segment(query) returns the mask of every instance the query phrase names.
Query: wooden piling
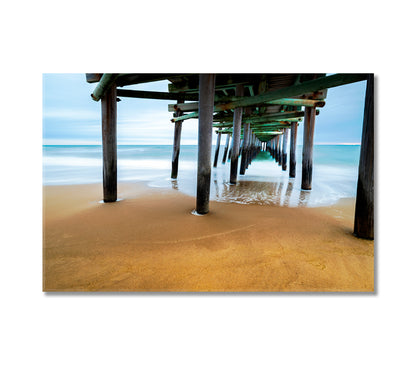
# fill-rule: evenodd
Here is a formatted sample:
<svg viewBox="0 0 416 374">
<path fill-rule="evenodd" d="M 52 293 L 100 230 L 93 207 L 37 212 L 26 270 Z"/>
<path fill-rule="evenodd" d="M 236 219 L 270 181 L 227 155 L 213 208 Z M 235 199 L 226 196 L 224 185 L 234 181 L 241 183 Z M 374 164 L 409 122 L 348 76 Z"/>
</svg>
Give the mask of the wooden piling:
<svg viewBox="0 0 416 374">
<path fill-rule="evenodd" d="M 231 143 L 230 148 L 228 154 L 228 161 L 232 160 L 231 159 L 232 152 L 234 141 L 232 134 L 231 136 Z"/>
<path fill-rule="evenodd" d="M 277 146 L 277 161 L 280 166 L 281 164 L 281 154 L 282 156 L 281 148 L 281 144 L 282 136 L 280 135 L 278 135 Z"/>
<path fill-rule="evenodd" d="M 313 144 L 315 121 L 315 117 L 316 109 L 309 107 L 305 107 L 304 128 L 303 141 L 302 164 L 302 179 L 301 188 L 304 190 L 311 190 L 312 186 L 312 180 L 313 158 Z"/>
<path fill-rule="evenodd" d="M 374 239 L 374 74 L 369 74 L 367 81 L 363 125 L 361 144 L 359 170 L 357 186 L 357 191 L 355 211 L 354 230 L 354 234 L 361 238 L 370 239 Z"/>
<path fill-rule="evenodd" d="M 233 144 L 231 157 L 230 172 L 230 184 L 236 184 L 237 180 L 238 160 L 240 148 L 241 126 L 242 115 L 243 113 L 243 108 L 239 107 L 234 109 L 233 120 Z M 236 86 L 236 96 L 244 96 L 244 84 L 240 84 Z"/>
<path fill-rule="evenodd" d="M 117 201 L 117 136 L 116 138 L 117 105 L 116 86 L 114 82 L 101 99 L 102 129 L 103 168 L 103 200 L 105 203 Z"/>
<path fill-rule="evenodd" d="M 222 162 L 222 164 L 225 164 L 227 159 L 227 155 L 229 147 L 230 139 L 231 135 L 229 134 L 227 134 L 226 142 L 225 146 L 224 151 Z"/>
<path fill-rule="evenodd" d="M 276 163 L 277 161 L 277 146 L 278 136 L 275 136 L 272 140 L 272 156 L 275 160 Z"/>
<path fill-rule="evenodd" d="M 213 108 L 214 104 L 215 84 L 215 74 L 199 74 L 199 108 L 198 141 L 198 162 L 197 183 L 196 212 L 199 214 L 205 214 L 209 212 L 210 179 L 211 177 L 211 157 L 212 135 Z"/>
<path fill-rule="evenodd" d="M 285 171 L 287 170 L 287 146 L 288 130 L 286 127 L 284 130 L 282 145 L 282 170 Z"/>
<path fill-rule="evenodd" d="M 247 167 L 248 161 L 248 155 L 250 139 L 250 124 L 248 123 L 244 123 L 244 135 L 242 147 L 242 152 L 240 164 L 240 175 L 244 175 Z"/>
<path fill-rule="evenodd" d="M 296 156 L 297 136 L 297 131 L 298 125 L 295 121 L 291 123 L 290 138 L 290 146 L 289 177 L 291 178 L 295 178 L 296 174 Z"/>
<path fill-rule="evenodd" d="M 217 167 L 218 158 L 220 146 L 221 138 L 221 132 L 218 132 L 217 139 L 216 147 L 215 151 L 213 167 Z M 218 129 L 221 130 L 221 128 Z"/>
<path fill-rule="evenodd" d="M 172 180 L 177 178 L 178 170 L 178 166 L 180 150 L 180 145 L 181 135 L 182 125 L 183 121 L 179 121 L 174 123 L 174 140 L 172 158 L 172 163 L 171 176 Z M 183 113 L 178 107 L 178 109 L 175 114 L 175 116 L 179 116 L 183 114 Z M 183 103 L 184 100 L 178 100 L 177 102 L 178 104 Z"/>
</svg>

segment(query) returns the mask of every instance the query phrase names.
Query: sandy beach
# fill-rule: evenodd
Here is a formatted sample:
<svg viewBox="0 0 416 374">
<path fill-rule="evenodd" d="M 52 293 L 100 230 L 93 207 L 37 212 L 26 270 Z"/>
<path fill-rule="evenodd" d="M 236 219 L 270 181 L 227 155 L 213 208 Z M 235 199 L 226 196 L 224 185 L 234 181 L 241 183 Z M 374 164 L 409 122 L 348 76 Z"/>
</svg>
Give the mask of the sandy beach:
<svg viewBox="0 0 416 374">
<path fill-rule="evenodd" d="M 204 216 L 191 215 L 196 200 L 175 190 L 151 189 L 140 183 L 119 184 L 119 201 L 111 204 L 100 203 L 102 196 L 101 184 L 57 186 L 44 186 L 43 193 L 43 291 L 174 291 L 259 292 L 288 291 L 293 292 L 324 291 L 374 292 L 374 242 L 353 237 L 354 199 L 345 199 L 333 206 L 316 208 L 248 205 L 214 202 L 210 202 L 210 213 Z"/>
</svg>

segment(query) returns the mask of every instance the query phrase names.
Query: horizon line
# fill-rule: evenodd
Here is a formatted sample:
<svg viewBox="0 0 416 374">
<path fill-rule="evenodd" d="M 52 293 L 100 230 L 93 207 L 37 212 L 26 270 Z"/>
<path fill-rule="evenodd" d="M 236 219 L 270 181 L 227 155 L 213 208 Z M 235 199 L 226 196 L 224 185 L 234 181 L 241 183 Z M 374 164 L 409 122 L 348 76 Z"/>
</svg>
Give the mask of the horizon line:
<svg viewBox="0 0 416 374">
<path fill-rule="evenodd" d="M 80 143 L 63 144 L 59 143 L 61 144 L 42 144 L 42 146 L 100 146 L 103 144 L 99 143 L 90 143 L 92 144 Z M 318 143 L 314 143 L 314 145 L 361 145 L 361 143 L 359 142 L 344 142 L 340 143 L 330 142 L 316 142 Z M 117 144 L 117 146 L 121 145 L 122 146 L 135 146 L 133 145 L 147 146 L 147 145 L 151 146 L 155 145 L 159 146 L 164 145 L 168 146 L 172 146 L 172 144 L 160 143 L 145 144 L 141 143 L 119 143 L 121 144 Z M 197 146 L 198 144 L 196 143 L 194 144 L 180 144 L 183 145 L 190 145 Z M 301 143 L 296 145 L 298 146 L 302 146 L 303 144 Z M 212 145 L 215 146 L 214 142 Z M 223 146 L 223 144 L 220 145 Z"/>
</svg>

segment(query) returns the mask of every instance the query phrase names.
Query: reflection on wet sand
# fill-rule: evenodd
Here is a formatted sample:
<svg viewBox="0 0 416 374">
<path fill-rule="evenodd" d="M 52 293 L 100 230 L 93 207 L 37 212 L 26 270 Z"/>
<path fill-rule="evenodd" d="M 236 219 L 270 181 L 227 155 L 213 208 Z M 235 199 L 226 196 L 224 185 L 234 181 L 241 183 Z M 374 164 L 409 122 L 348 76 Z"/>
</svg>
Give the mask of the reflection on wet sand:
<svg viewBox="0 0 416 374">
<path fill-rule="evenodd" d="M 220 195 L 220 192 L 218 183 L 217 179 L 214 179 L 213 184 L 214 182 L 215 189 L 215 193 L 216 199 L 218 199 Z"/>
<path fill-rule="evenodd" d="M 289 180 L 286 190 L 285 197 L 283 205 L 285 206 L 289 206 L 290 198 L 292 193 L 293 187 L 293 180 Z"/>
<path fill-rule="evenodd" d="M 171 179 L 172 188 L 176 190 L 178 190 L 178 183 L 176 179 Z"/>
<path fill-rule="evenodd" d="M 276 197 L 277 201 L 277 205 L 282 205 L 280 204 L 281 198 L 281 194 L 283 186 L 283 182 L 280 182 L 279 185 L 279 187 L 277 191 L 277 195 Z"/>
<path fill-rule="evenodd" d="M 282 177 L 267 181 L 257 180 L 239 180 L 235 186 L 228 183 L 229 179 L 228 169 L 219 169 L 212 170 L 211 179 L 211 200 L 222 202 L 244 204 L 273 205 L 289 207 L 305 206 L 314 206 L 312 191 L 305 191 L 300 189 L 300 181 L 296 181 L 295 179 Z M 191 191 L 190 185 L 183 182 L 179 179 L 170 179 L 171 188 L 177 190 L 184 192 L 187 188 Z"/>
<path fill-rule="evenodd" d="M 300 193 L 299 197 L 299 201 L 298 206 L 307 206 L 310 196 L 311 191 L 305 190 L 301 190 Z"/>
</svg>

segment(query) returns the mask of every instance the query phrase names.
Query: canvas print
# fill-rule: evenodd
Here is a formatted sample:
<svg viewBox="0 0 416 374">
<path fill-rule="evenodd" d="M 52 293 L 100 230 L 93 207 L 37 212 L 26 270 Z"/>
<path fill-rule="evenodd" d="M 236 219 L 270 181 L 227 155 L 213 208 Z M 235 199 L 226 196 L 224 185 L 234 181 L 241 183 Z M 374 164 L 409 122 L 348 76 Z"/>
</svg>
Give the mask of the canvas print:
<svg viewBox="0 0 416 374">
<path fill-rule="evenodd" d="M 374 74 L 274 73 L 243 74 L 115 73 L 88 73 L 84 74 L 43 74 L 43 291 L 48 292 L 319 292 L 374 292 Z"/>
</svg>

